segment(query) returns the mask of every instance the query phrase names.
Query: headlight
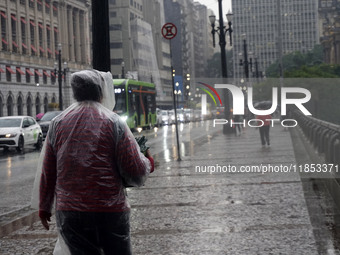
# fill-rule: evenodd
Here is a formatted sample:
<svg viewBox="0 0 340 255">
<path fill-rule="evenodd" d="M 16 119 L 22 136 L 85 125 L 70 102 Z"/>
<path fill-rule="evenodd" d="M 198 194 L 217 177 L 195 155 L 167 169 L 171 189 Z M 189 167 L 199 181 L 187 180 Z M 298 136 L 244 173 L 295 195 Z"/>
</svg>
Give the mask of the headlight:
<svg viewBox="0 0 340 255">
<path fill-rule="evenodd" d="M 121 118 L 125 121 L 127 121 L 128 117 L 129 116 L 121 116 Z"/>
<path fill-rule="evenodd" d="M 5 137 L 8 138 L 12 138 L 17 136 L 17 134 L 15 133 L 8 133 L 10 134 L 6 134 Z"/>
</svg>

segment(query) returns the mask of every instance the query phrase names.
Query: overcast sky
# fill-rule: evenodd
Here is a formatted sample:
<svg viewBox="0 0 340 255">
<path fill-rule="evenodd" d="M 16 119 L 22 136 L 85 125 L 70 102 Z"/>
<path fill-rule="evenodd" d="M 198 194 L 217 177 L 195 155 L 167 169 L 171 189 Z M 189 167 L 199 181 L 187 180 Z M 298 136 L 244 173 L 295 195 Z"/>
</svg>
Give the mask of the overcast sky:
<svg viewBox="0 0 340 255">
<path fill-rule="evenodd" d="M 213 10 L 218 20 L 218 0 L 195 0 L 207 6 L 207 8 L 208 8 Z M 222 0 L 222 2 L 223 8 L 222 6 L 223 12 L 223 13 L 225 19 L 225 15 L 230 9 L 232 12 L 231 5 L 231 0 Z"/>
</svg>

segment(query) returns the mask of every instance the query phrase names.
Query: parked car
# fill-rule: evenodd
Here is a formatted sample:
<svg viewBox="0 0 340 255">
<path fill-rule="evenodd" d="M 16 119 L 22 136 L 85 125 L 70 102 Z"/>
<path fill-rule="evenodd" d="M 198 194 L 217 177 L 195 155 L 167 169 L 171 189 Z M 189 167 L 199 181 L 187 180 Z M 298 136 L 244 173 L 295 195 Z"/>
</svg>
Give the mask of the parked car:
<svg viewBox="0 0 340 255">
<path fill-rule="evenodd" d="M 43 139 L 45 139 L 52 119 L 61 113 L 63 111 L 49 111 L 51 112 L 46 112 L 42 118 L 41 118 L 39 122 L 38 122 L 41 128 L 43 136 Z"/>
<path fill-rule="evenodd" d="M 0 117 L 0 147 L 4 148 L 4 150 L 8 150 L 10 148 L 15 148 L 19 151 L 22 151 L 26 145 L 34 145 L 38 149 L 40 149 L 42 145 L 42 131 L 39 125 L 33 117 L 27 116 L 9 116 L 7 117 Z"/>
</svg>

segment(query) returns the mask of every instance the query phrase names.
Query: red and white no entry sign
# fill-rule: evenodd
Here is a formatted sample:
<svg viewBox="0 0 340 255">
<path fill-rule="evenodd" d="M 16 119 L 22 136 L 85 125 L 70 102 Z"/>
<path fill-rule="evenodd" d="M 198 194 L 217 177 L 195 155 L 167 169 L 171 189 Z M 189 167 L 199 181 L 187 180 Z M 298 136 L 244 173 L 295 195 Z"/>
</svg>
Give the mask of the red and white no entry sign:
<svg viewBox="0 0 340 255">
<path fill-rule="evenodd" d="M 162 30 L 162 34 L 165 39 L 169 39 L 169 40 L 174 38 L 176 36 L 177 32 L 177 27 L 172 23 L 167 23 L 163 25 Z"/>
</svg>

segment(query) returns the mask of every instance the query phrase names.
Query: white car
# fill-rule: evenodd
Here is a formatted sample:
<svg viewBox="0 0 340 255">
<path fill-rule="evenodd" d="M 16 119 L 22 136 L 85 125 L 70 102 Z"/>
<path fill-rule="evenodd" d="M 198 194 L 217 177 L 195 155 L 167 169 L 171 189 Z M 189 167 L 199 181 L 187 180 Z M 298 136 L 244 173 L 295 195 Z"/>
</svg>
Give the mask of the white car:
<svg viewBox="0 0 340 255">
<path fill-rule="evenodd" d="M 161 121 L 162 125 L 168 125 L 169 123 L 169 116 L 167 111 L 166 110 L 162 110 L 160 114 L 161 116 Z"/>
<path fill-rule="evenodd" d="M 0 117 L 0 147 L 4 148 L 5 151 L 12 147 L 17 149 L 17 151 L 22 151 L 26 145 L 34 145 L 38 149 L 40 149 L 42 145 L 42 131 L 39 124 L 37 123 L 35 119 L 29 116 L 10 116 L 6 117 Z"/>
<path fill-rule="evenodd" d="M 168 111 L 169 121 L 168 120 L 169 123 L 167 124 L 171 125 L 175 123 L 175 112 L 173 109 Z"/>
</svg>

